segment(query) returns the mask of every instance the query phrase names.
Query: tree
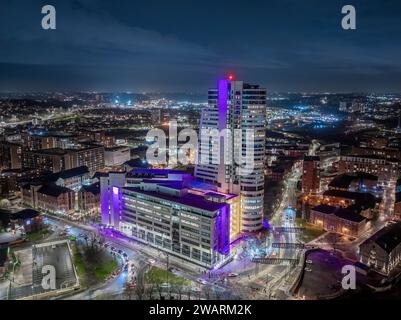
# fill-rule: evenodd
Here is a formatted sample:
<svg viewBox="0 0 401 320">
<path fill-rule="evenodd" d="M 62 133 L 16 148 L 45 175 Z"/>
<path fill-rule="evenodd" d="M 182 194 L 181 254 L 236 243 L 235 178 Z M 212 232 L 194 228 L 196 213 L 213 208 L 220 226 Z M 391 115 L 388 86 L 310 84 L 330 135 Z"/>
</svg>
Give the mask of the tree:
<svg viewBox="0 0 401 320">
<path fill-rule="evenodd" d="M 145 291 L 143 286 L 139 285 L 138 284 L 135 288 L 135 292 L 137 297 L 140 302 L 141 300 L 142 302 L 143 298 L 145 292 L 143 291 Z"/>
<path fill-rule="evenodd" d="M 161 283 L 156 283 L 156 288 L 160 298 L 161 301 L 163 297 L 163 289 Z"/>
<path fill-rule="evenodd" d="M 149 300 L 153 300 L 153 294 L 155 286 L 153 283 L 149 285 L 147 291 L 149 299 Z"/>
</svg>

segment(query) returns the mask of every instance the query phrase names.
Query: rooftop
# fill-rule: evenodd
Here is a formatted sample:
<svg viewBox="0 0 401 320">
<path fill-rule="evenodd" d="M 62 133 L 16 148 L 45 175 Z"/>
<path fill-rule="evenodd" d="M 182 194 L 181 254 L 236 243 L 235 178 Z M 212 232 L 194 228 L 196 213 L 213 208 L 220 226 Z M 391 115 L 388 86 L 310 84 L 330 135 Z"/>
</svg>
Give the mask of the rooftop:
<svg viewBox="0 0 401 320">
<path fill-rule="evenodd" d="M 48 155 L 52 155 L 59 156 L 64 155 L 68 153 L 65 149 L 58 148 L 55 148 L 51 149 L 46 149 L 38 150 L 28 151 L 35 154 Z"/>
<path fill-rule="evenodd" d="M 131 191 L 148 196 L 164 200 L 169 201 L 173 203 L 178 203 L 187 206 L 211 212 L 215 212 L 227 205 L 224 203 L 220 203 L 208 201 L 202 196 L 188 193 L 179 197 L 172 196 L 162 193 L 154 191 L 144 191 L 139 188 L 135 187 L 122 188 L 125 190 Z"/>
<path fill-rule="evenodd" d="M 82 176 L 86 174 L 89 174 L 89 170 L 87 166 L 83 166 L 75 168 L 69 170 L 61 171 L 62 172 L 52 174 L 44 177 L 43 181 L 54 182 L 61 178 L 62 179 L 67 179 L 79 176 Z"/>
<path fill-rule="evenodd" d="M 355 154 L 352 154 L 348 155 L 342 156 L 343 158 L 348 157 L 362 158 L 367 159 L 377 160 L 381 160 L 390 162 L 394 162 L 398 163 L 399 161 L 398 159 L 394 158 L 392 159 L 381 156 L 371 155 L 363 155 Z"/>
<path fill-rule="evenodd" d="M 366 220 L 366 218 L 348 209 L 344 209 L 344 208 L 325 205 L 320 205 L 318 206 L 313 208 L 312 210 L 326 214 L 333 214 L 338 217 L 346 220 L 359 223 L 365 220 Z"/>
<path fill-rule="evenodd" d="M 100 184 L 99 182 L 89 185 L 83 185 L 80 191 L 83 192 L 88 192 L 93 194 L 96 195 L 100 194 Z"/>
<path fill-rule="evenodd" d="M 393 251 L 401 242 L 401 222 L 397 222 L 389 225 L 380 230 L 366 241 L 372 241 L 376 242 L 379 246 L 387 252 L 389 253 Z"/>
<path fill-rule="evenodd" d="M 105 151 L 108 152 L 112 152 L 116 151 L 127 150 L 129 151 L 130 149 L 129 147 L 123 146 L 114 146 L 116 147 L 105 148 Z"/>
<path fill-rule="evenodd" d="M 358 181 L 369 180 L 378 181 L 378 177 L 374 175 L 366 173 L 359 172 L 355 174 L 342 174 L 336 177 L 330 182 L 329 187 L 336 188 L 348 189 L 348 188 L 351 184 L 354 181 Z"/>
<path fill-rule="evenodd" d="M 378 200 L 375 197 L 375 196 L 369 193 L 363 193 L 347 191 L 337 190 L 328 190 L 324 192 L 323 196 L 326 197 L 334 197 L 347 199 L 356 201 L 354 202 L 365 208 L 374 208 Z"/>
<path fill-rule="evenodd" d="M 39 189 L 38 192 L 39 193 L 47 195 L 54 197 L 58 197 L 63 194 L 68 193 L 73 191 L 67 188 L 58 186 L 54 184 L 46 184 Z"/>
<path fill-rule="evenodd" d="M 176 170 L 168 169 L 157 169 L 139 168 L 135 168 L 128 173 L 131 175 L 148 175 L 157 177 L 160 176 L 166 176 L 170 174 L 188 174 L 184 172 Z"/>
<path fill-rule="evenodd" d="M 0 209 L 0 221 L 2 221 L 8 224 L 9 220 L 25 220 L 34 218 L 39 216 L 40 212 L 37 211 L 32 209 L 25 209 L 17 211 Z"/>
</svg>

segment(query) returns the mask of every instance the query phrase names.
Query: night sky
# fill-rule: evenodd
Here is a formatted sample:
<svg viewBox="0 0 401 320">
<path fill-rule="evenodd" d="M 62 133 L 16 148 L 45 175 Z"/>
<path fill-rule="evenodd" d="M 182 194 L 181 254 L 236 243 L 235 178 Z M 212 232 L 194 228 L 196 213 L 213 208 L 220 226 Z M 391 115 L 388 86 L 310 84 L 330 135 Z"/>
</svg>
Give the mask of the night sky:
<svg viewBox="0 0 401 320">
<path fill-rule="evenodd" d="M 263 0 L 220 0 L 209 1 L 175 0 L 103 0 L 0 0 L 0 91 L 80 90 L 149 92 L 150 91 L 203 93 L 226 73 L 233 72 L 239 78 L 266 86 L 269 91 L 350 92 L 401 92 L 401 0 Z M 45 31 L 41 29 L 41 7 L 47 4 L 53 4 L 57 10 L 57 31 Z M 341 27 L 341 7 L 347 4 L 355 5 L 357 12 L 357 31 L 344 31 Z"/>
</svg>

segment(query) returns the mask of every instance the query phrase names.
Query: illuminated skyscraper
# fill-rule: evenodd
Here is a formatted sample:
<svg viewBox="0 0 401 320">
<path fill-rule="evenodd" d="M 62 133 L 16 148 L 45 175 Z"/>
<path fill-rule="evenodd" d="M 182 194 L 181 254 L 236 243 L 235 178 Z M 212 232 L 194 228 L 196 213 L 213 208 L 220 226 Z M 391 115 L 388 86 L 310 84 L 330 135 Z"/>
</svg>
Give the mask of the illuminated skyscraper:
<svg viewBox="0 0 401 320">
<path fill-rule="evenodd" d="M 217 89 L 209 90 L 209 100 L 208 107 L 203 110 L 200 125 L 200 138 L 198 150 L 198 164 L 195 171 L 196 179 L 215 184 L 220 192 L 241 195 L 241 213 L 239 217 L 231 222 L 231 233 L 250 232 L 258 231 L 262 228 L 264 205 L 264 171 L 265 149 L 266 109 L 266 89 L 262 89 L 257 85 L 251 85 L 235 79 L 231 74 L 226 80 L 220 80 Z M 242 170 L 249 165 L 251 170 Z M 218 131 L 218 139 L 214 137 Z"/>
</svg>

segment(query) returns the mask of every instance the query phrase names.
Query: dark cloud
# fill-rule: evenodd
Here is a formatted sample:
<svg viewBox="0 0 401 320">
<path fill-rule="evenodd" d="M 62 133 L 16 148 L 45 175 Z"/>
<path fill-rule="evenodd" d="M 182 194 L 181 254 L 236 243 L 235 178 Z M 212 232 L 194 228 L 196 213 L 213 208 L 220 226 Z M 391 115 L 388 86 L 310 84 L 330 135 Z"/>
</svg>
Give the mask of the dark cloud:
<svg viewBox="0 0 401 320">
<path fill-rule="evenodd" d="M 40 26 L 41 8 L 47 1 L 0 0 L 1 15 L 0 26 L 0 90 L 68 90 L 193 91 L 202 92 L 215 81 L 217 77 L 231 71 L 250 81 L 259 82 L 276 91 L 296 90 L 303 91 L 401 91 L 400 76 L 401 70 L 401 23 L 401 1 L 373 1 L 353 0 L 358 16 L 358 31 L 343 31 L 340 26 L 342 1 L 293 0 L 249 1 L 237 0 L 225 1 L 147 1 L 55 0 L 50 3 L 57 7 L 57 31 L 43 31 Z"/>
</svg>

